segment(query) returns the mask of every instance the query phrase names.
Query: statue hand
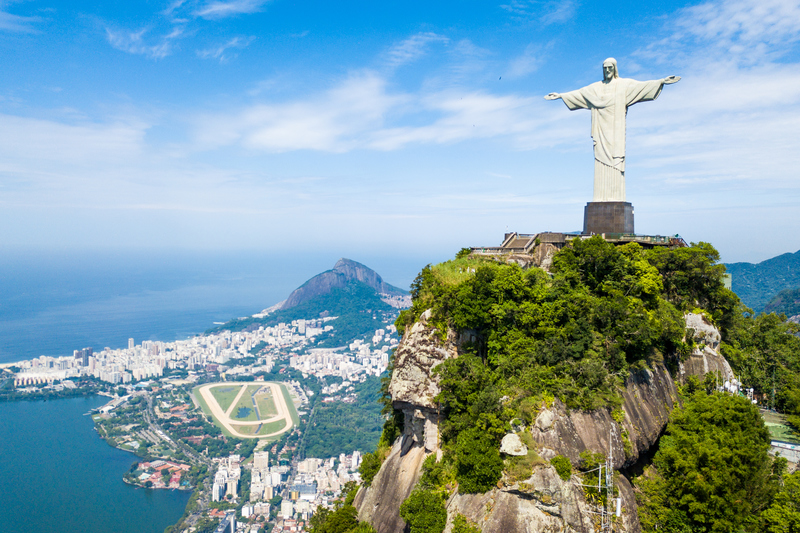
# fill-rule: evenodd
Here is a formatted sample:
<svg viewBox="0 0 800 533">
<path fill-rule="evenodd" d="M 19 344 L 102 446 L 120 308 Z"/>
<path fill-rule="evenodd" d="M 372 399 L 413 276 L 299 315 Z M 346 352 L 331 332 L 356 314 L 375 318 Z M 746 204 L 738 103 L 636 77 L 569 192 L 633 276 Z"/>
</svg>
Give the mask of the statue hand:
<svg viewBox="0 0 800 533">
<path fill-rule="evenodd" d="M 553 100 L 561 98 L 560 94 L 558 93 L 551 93 L 543 97 L 547 100 Z"/>
<path fill-rule="evenodd" d="M 672 75 L 674 76 L 669 76 L 665 78 L 664 77 L 663 83 L 666 84 L 671 84 L 676 83 L 681 80 L 681 76 L 676 76 Z"/>
</svg>

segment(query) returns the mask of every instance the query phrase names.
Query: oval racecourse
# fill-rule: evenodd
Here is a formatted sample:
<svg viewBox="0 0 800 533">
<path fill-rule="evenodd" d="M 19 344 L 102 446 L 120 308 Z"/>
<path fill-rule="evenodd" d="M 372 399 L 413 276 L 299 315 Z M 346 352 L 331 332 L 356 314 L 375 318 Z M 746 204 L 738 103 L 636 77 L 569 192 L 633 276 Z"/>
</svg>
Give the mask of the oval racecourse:
<svg viewBox="0 0 800 533">
<path fill-rule="evenodd" d="M 292 429 L 298 422 L 298 414 L 286 388 L 283 384 L 270 382 L 220 382 L 197 386 L 193 392 L 204 411 L 213 418 L 216 424 L 222 428 L 225 433 L 237 438 L 269 438 L 276 437 Z"/>
</svg>

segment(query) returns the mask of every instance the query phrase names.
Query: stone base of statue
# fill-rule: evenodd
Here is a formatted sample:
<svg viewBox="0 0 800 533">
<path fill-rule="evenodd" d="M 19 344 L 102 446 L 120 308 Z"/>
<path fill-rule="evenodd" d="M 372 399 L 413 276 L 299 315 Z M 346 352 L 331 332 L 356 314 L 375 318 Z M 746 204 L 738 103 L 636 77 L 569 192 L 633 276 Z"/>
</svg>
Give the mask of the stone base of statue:
<svg viewBox="0 0 800 533">
<path fill-rule="evenodd" d="M 632 204 L 627 202 L 590 202 L 585 206 L 583 235 L 596 234 L 634 234 L 634 212 Z"/>
</svg>

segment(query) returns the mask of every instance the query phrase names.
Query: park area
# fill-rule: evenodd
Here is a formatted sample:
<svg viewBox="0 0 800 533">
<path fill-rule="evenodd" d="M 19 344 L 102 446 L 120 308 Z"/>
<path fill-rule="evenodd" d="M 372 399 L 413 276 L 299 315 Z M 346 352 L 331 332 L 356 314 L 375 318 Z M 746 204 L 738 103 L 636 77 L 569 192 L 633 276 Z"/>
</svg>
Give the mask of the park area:
<svg viewBox="0 0 800 533">
<path fill-rule="evenodd" d="M 210 415 L 226 435 L 239 438 L 276 438 L 298 424 L 298 415 L 284 384 L 269 382 L 228 382 L 207 384 L 196 387 L 193 393 L 206 414 Z"/>
</svg>

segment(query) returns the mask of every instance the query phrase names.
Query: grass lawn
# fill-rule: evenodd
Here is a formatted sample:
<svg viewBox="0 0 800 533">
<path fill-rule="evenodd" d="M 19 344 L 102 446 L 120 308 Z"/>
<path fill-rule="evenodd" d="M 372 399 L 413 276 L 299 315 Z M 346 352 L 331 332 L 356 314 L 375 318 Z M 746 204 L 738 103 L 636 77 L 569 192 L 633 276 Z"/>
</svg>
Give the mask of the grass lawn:
<svg viewBox="0 0 800 533">
<path fill-rule="evenodd" d="M 266 392 L 256 395 L 256 401 L 261 419 L 265 419 L 278 414 L 278 412 L 273 398 L 271 389 L 267 387 Z"/>
<path fill-rule="evenodd" d="M 787 424 L 785 416 L 781 414 L 766 410 L 760 410 L 766 426 L 770 433 L 772 439 L 793 443 L 800 444 L 800 440 L 797 434 L 794 433 L 791 427 Z"/>
<path fill-rule="evenodd" d="M 274 421 L 266 424 L 262 424 L 261 428 L 258 432 L 258 435 L 265 435 L 273 433 L 282 429 L 286 428 L 286 422 L 285 418 L 280 420 Z"/>
<path fill-rule="evenodd" d="M 781 424 L 766 423 L 767 428 L 769 431 L 772 439 L 791 443 L 800 444 L 800 440 L 798 440 L 797 436 L 789 426 Z"/>
<path fill-rule="evenodd" d="M 233 428 L 238 432 L 244 435 L 253 436 L 255 435 L 255 433 L 259 426 L 253 425 L 232 425 Z"/>
<path fill-rule="evenodd" d="M 254 421 L 258 420 L 258 414 L 255 409 L 252 396 L 253 393 L 261 387 L 257 386 L 248 386 L 246 391 L 242 395 L 230 414 L 230 418 L 233 420 Z M 243 407 L 247 414 L 243 417 L 239 417 L 239 413 L 243 411 Z"/>
<path fill-rule="evenodd" d="M 210 391 L 223 411 L 226 412 L 241 389 L 240 385 L 227 386 L 223 385 L 221 386 L 213 386 Z"/>
</svg>

